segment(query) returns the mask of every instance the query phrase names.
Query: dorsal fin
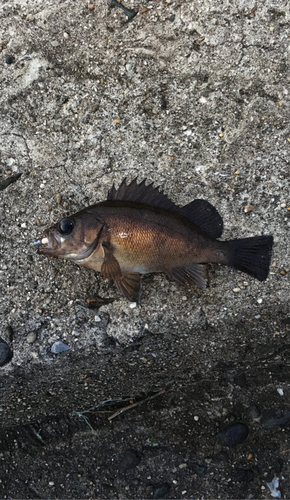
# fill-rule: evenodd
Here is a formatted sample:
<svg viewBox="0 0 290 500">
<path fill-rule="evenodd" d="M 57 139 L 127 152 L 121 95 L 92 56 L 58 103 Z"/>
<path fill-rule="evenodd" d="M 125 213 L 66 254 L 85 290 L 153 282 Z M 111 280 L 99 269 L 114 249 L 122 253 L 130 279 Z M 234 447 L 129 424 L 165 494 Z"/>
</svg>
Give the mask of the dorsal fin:
<svg viewBox="0 0 290 500">
<path fill-rule="evenodd" d="M 223 222 L 222 218 L 218 212 L 215 207 L 205 200 L 201 199 L 197 199 L 183 207 L 179 208 L 178 213 L 189 219 L 193 223 L 197 226 L 203 231 L 207 233 L 210 237 L 214 238 L 218 238 L 222 235 L 223 229 Z"/>
<path fill-rule="evenodd" d="M 144 179 L 139 185 L 135 177 L 127 186 L 126 177 L 122 182 L 117 190 L 113 184 L 112 188 L 108 192 L 107 200 L 123 200 L 137 202 L 153 206 L 162 208 L 168 210 L 177 211 L 178 207 L 157 187 L 153 188 L 153 182 L 146 186 Z"/>
</svg>

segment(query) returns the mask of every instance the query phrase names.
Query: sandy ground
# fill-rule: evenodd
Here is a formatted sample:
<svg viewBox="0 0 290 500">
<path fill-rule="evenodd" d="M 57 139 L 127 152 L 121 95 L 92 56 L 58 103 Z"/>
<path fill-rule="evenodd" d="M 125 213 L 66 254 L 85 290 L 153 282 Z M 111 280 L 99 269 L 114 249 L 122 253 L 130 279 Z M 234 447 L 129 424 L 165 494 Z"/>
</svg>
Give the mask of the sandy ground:
<svg viewBox="0 0 290 500">
<path fill-rule="evenodd" d="M 278 477 L 282 498 L 290 497 L 290 426 L 289 384 L 290 324 L 289 289 L 290 168 L 289 81 L 289 6 L 286 1 L 130 0 L 124 5 L 138 13 L 130 20 L 120 8 L 105 1 L 8 0 L 1 3 L 0 44 L 0 135 L 0 181 L 22 174 L 1 192 L 0 335 L 13 351 L 13 359 L 0 369 L 0 498 L 272 498 L 267 483 Z M 217 208 L 224 219 L 224 239 L 272 233 L 275 242 L 269 278 L 263 284 L 242 273 L 218 265 L 209 266 L 210 283 L 206 291 L 179 287 L 161 275 L 145 276 L 141 305 L 134 308 L 97 274 L 68 262 L 39 256 L 32 244 L 51 223 L 105 197 L 110 186 L 135 177 L 160 184 L 171 199 L 180 206 L 196 198 L 205 198 Z M 96 294 L 117 299 L 94 312 L 86 308 L 86 297 Z M 54 355 L 51 346 L 60 339 L 70 350 Z"/>
</svg>

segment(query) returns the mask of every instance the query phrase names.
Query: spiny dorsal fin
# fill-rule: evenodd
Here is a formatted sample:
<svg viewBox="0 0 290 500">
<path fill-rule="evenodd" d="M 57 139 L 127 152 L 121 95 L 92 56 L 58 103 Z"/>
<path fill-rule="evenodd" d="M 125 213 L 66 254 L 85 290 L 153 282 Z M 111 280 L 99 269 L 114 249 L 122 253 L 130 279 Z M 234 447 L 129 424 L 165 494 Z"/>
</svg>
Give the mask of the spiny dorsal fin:
<svg viewBox="0 0 290 500">
<path fill-rule="evenodd" d="M 193 223 L 197 226 L 203 231 L 213 238 L 218 238 L 222 235 L 223 229 L 223 221 L 220 215 L 214 206 L 205 200 L 201 199 L 197 199 L 181 208 L 179 208 L 178 213 L 189 219 Z"/>
<path fill-rule="evenodd" d="M 154 188 L 152 183 L 146 186 L 144 179 L 139 185 L 135 177 L 127 186 L 126 181 L 126 177 L 122 182 L 117 190 L 114 185 L 112 187 L 108 193 L 107 200 L 123 200 L 137 202 L 169 210 L 177 211 L 178 207 L 157 187 Z"/>
</svg>

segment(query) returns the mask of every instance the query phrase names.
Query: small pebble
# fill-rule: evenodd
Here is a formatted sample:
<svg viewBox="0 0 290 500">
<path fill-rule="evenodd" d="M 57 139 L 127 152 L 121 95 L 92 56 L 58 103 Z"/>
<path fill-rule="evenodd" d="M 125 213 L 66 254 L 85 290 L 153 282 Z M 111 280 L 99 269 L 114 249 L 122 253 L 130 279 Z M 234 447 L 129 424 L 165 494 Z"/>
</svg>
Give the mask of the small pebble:
<svg viewBox="0 0 290 500">
<path fill-rule="evenodd" d="M 27 335 L 26 339 L 27 343 L 31 344 L 34 343 L 37 337 L 36 333 L 35 332 L 31 332 Z"/>
<path fill-rule="evenodd" d="M 234 476 L 237 482 L 244 483 L 250 482 L 253 481 L 254 477 L 254 473 L 251 469 L 247 469 L 237 468 L 235 469 L 234 470 Z"/>
<path fill-rule="evenodd" d="M 172 22 L 175 20 L 175 15 L 173 14 L 169 17 L 169 21 Z"/>
<path fill-rule="evenodd" d="M 97 314 L 95 317 L 95 322 L 100 322 L 101 320 L 101 319 Z"/>
<path fill-rule="evenodd" d="M 280 396 L 283 396 L 284 394 L 284 392 L 282 388 L 277 388 L 277 391 Z"/>
<path fill-rule="evenodd" d="M 155 488 L 153 494 L 153 499 L 161 499 L 166 498 L 170 491 L 170 486 L 168 483 L 164 483 L 162 484 L 161 484 L 156 487 Z"/>
<path fill-rule="evenodd" d="M 13 56 L 7 56 L 6 59 L 6 64 L 10 65 L 11 64 L 13 63 L 15 59 L 14 58 Z"/>
<path fill-rule="evenodd" d="M 88 9 L 92 11 L 93 10 L 94 10 L 95 5 L 91 3 L 88 4 Z"/>
<path fill-rule="evenodd" d="M 134 468 L 139 464 L 141 460 L 141 456 L 140 455 L 136 450 L 132 449 L 127 449 L 129 450 L 126 450 L 122 457 L 120 462 L 119 467 L 122 471 L 126 471 Z"/>
<path fill-rule="evenodd" d="M 136 307 L 137 305 L 137 303 L 136 302 L 132 302 L 131 304 L 130 302 L 130 308 L 132 309 Z"/>
<path fill-rule="evenodd" d="M 224 446 L 231 447 L 241 443 L 247 438 L 249 431 L 247 425 L 240 423 L 229 425 L 220 431 L 217 435 L 218 441 Z"/>
<path fill-rule="evenodd" d="M 55 196 L 56 203 L 59 205 L 61 204 L 62 199 L 62 195 L 59 193 L 58 192 Z"/>
<path fill-rule="evenodd" d="M 253 206 L 251 205 L 246 205 L 244 208 L 244 212 L 247 213 L 251 212 L 253 210 Z"/>
<path fill-rule="evenodd" d="M 8 344 L 1 338 L 0 339 L 0 367 L 5 365 L 8 364 L 11 360 L 13 356 L 13 353 Z"/>
<path fill-rule="evenodd" d="M 257 300 L 258 304 L 260 304 L 264 301 L 262 300 L 264 299 L 260 298 L 258 299 Z"/>
<path fill-rule="evenodd" d="M 51 352 L 55 354 L 61 353 L 61 352 L 69 350 L 69 347 L 61 341 L 58 341 L 54 343 L 51 348 Z"/>
<path fill-rule="evenodd" d="M 276 408 L 277 409 L 272 409 L 268 411 L 263 414 L 261 420 L 263 427 L 267 429 L 271 429 L 280 425 L 283 425 L 287 423 L 290 419 L 290 412 L 289 410 Z"/>
<path fill-rule="evenodd" d="M 286 203 L 283 203 L 279 206 L 282 208 L 286 208 L 287 204 L 286 206 Z"/>
<path fill-rule="evenodd" d="M 54 48 L 55 47 L 59 46 L 59 42 L 55 40 L 53 40 L 52 42 L 51 40 L 51 44 Z"/>
<path fill-rule="evenodd" d="M 13 340 L 14 332 L 11 326 L 9 324 L 6 328 L 7 338 L 10 343 Z"/>
<path fill-rule="evenodd" d="M 234 288 L 233 291 L 235 293 L 241 292 L 240 291 L 241 289 L 237 287 L 238 288 Z"/>
<path fill-rule="evenodd" d="M 65 32 L 63 34 L 63 38 L 65 39 L 69 39 L 69 34 Z"/>
</svg>

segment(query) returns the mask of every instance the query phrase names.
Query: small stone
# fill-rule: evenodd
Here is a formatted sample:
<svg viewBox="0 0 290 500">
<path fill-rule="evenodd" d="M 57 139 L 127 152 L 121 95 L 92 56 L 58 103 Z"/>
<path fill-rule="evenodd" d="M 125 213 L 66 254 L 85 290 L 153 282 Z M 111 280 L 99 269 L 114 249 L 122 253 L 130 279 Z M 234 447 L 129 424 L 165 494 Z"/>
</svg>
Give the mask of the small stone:
<svg viewBox="0 0 290 500">
<path fill-rule="evenodd" d="M 284 394 L 284 392 L 282 388 L 277 388 L 277 391 L 280 396 L 283 396 Z"/>
<path fill-rule="evenodd" d="M 27 343 L 31 344 L 34 343 L 37 337 L 36 333 L 35 332 L 31 332 L 27 335 L 26 339 Z"/>
<path fill-rule="evenodd" d="M 13 340 L 14 332 L 11 326 L 9 324 L 6 328 L 7 338 L 10 343 Z"/>
<path fill-rule="evenodd" d="M 65 32 L 63 34 L 63 38 L 65 39 L 69 39 L 69 34 Z"/>
<path fill-rule="evenodd" d="M 137 303 L 136 302 L 132 302 L 131 304 L 130 302 L 130 308 L 132 309 L 136 307 L 137 305 Z"/>
<path fill-rule="evenodd" d="M 264 299 L 260 298 L 258 300 L 257 298 L 257 303 L 260 304 L 264 301 L 262 300 Z"/>
<path fill-rule="evenodd" d="M 148 11 L 148 10 L 145 6 L 143 9 L 142 7 L 141 14 L 142 14 Z"/>
<path fill-rule="evenodd" d="M 95 318 L 95 322 L 100 322 L 101 320 L 100 316 L 96 315 Z"/>
<path fill-rule="evenodd" d="M 13 356 L 13 353 L 8 344 L 1 338 L 0 339 L 0 367 L 5 365 L 8 364 L 11 360 Z"/>
<path fill-rule="evenodd" d="M 121 459 L 119 466 L 120 470 L 125 471 L 135 468 L 140 462 L 141 461 L 141 457 L 139 453 L 135 450 L 133 449 L 129 449 L 127 450 L 126 450 Z"/>
<path fill-rule="evenodd" d="M 58 192 L 55 196 L 56 203 L 59 205 L 61 204 L 62 199 L 62 195 L 59 193 Z"/>
<path fill-rule="evenodd" d="M 285 409 L 283 409 L 275 408 L 268 411 L 263 414 L 261 420 L 263 427 L 267 429 L 271 429 L 280 425 L 283 425 L 287 423 L 290 419 L 290 411 Z"/>
<path fill-rule="evenodd" d="M 55 40 L 53 40 L 52 42 L 51 40 L 51 44 L 54 48 L 55 47 L 59 46 L 59 42 Z"/>
<path fill-rule="evenodd" d="M 241 289 L 237 287 L 238 288 L 234 288 L 233 291 L 235 293 L 241 292 L 240 291 Z"/>
<path fill-rule="evenodd" d="M 69 350 L 69 347 L 61 341 L 58 341 L 54 343 L 51 348 L 51 352 L 55 354 L 61 353 L 61 352 Z"/>
<path fill-rule="evenodd" d="M 251 212 L 253 210 L 253 206 L 251 205 L 246 205 L 244 208 L 244 212 L 247 213 Z"/>
<path fill-rule="evenodd" d="M 6 57 L 6 64 L 10 65 L 11 64 L 15 61 L 15 58 L 14 57 L 9 55 L 9 56 Z"/>
<path fill-rule="evenodd" d="M 88 4 L 88 8 L 90 11 L 94 10 L 95 5 L 91 3 Z"/>
<path fill-rule="evenodd" d="M 167 497 L 167 496 L 170 492 L 170 485 L 167 483 L 163 483 L 161 484 L 156 486 L 153 493 L 153 499 L 162 499 Z"/>
<path fill-rule="evenodd" d="M 175 14 L 173 14 L 169 17 L 169 21 L 172 22 L 175 20 Z"/>
<path fill-rule="evenodd" d="M 286 208 L 287 207 L 286 203 L 283 203 L 279 206 L 282 208 Z"/>
<path fill-rule="evenodd" d="M 246 469 L 238 468 L 234 470 L 234 476 L 237 482 L 245 482 L 245 483 L 253 481 L 254 477 L 254 472 L 250 469 Z"/>
<path fill-rule="evenodd" d="M 241 443 L 247 438 L 249 431 L 247 425 L 240 423 L 229 425 L 220 431 L 217 436 L 219 442 L 224 446 L 231 447 Z"/>
</svg>

